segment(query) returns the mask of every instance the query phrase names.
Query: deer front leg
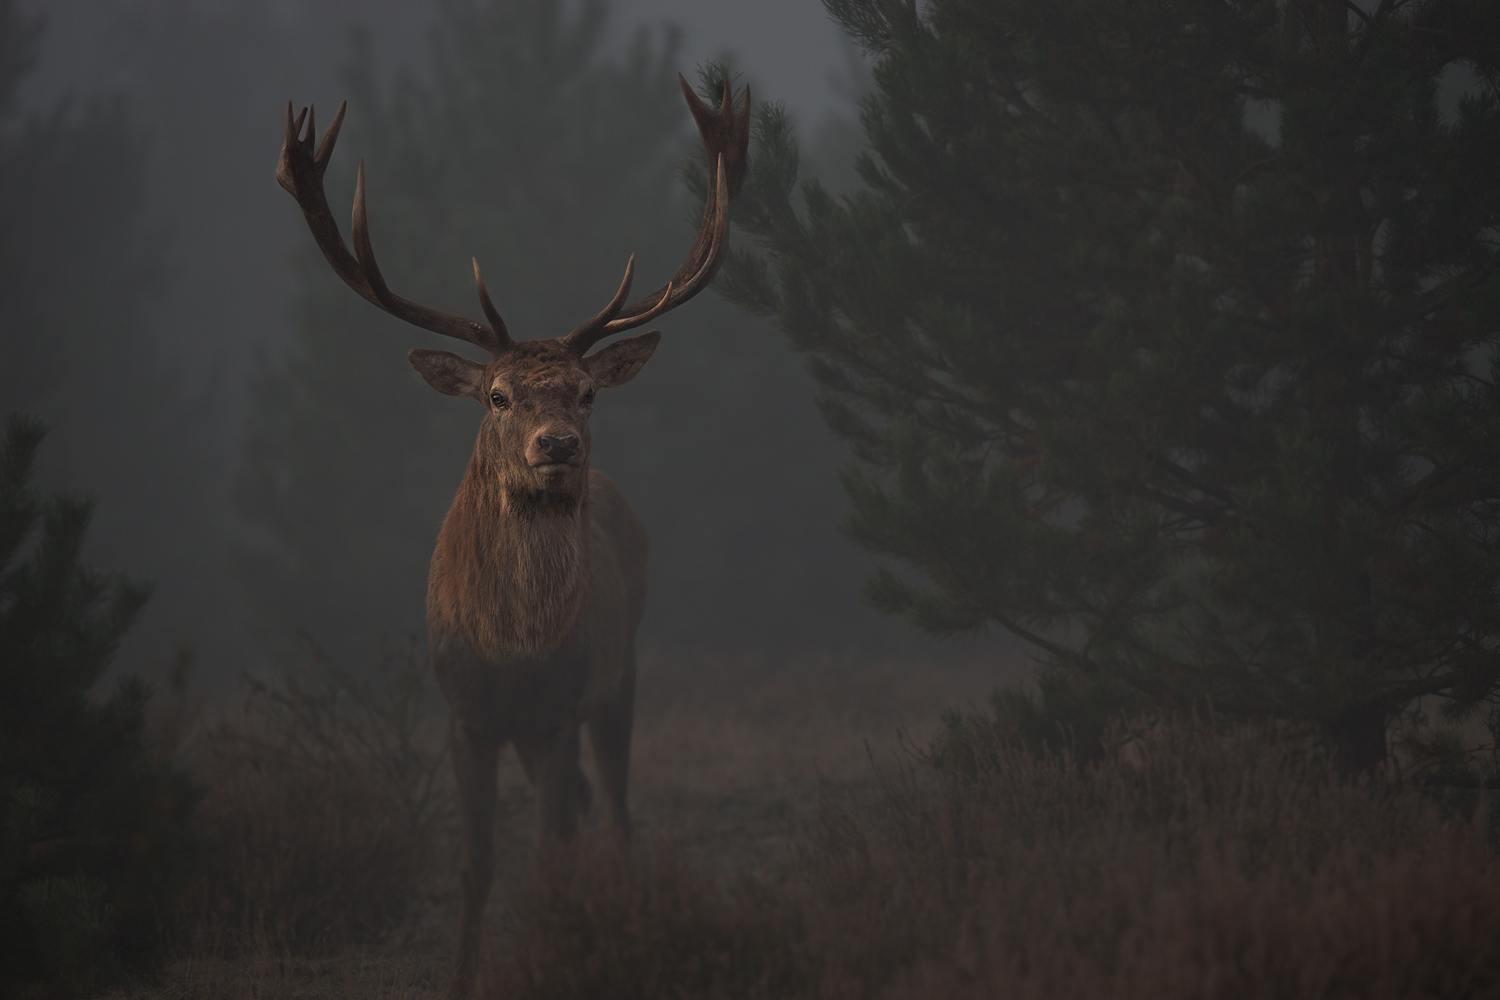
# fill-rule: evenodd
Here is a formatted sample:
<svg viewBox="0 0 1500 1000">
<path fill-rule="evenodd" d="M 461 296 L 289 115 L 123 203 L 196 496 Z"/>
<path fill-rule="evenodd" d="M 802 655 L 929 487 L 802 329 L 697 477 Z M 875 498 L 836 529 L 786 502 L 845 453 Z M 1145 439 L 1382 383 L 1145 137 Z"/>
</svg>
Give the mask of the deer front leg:
<svg viewBox="0 0 1500 1000">
<path fill-rule="evenodd" d="M 578 815 L 583 818 L 590 814 L 592 803 L 592 787 L 580 767 L 575 776 Z M 536 789 L 537 785 L 533 755 L 533 744 L 525 742 L 516 742 L 514 746 L 528 784 Z"/>
<path fill-rule="evenodd" d="M 451 744 L 461 812 L 461 858 L 460 873 L 462 897 L 461 926 L 453 976 L 447 994 L 449 1000 L 466 1000 L 473 994 L 482 965 L 482 925 L 485 906 L 494 875 L 494 819 L 499 741 L 471 729 L 455 718 L 453 722 Z"/>
<path fill-rule="evenodd" d="M 634 671 L 634 649 L 627 650 L 628 664 L 626 678 L 619 692 L 604 706 L 590 723 L 590 735 L 599 782 L 613 831 L 621 844 L 628 844 L 632 834 L 632 825 L 628 809 L 627 796 L 635 682 Z"/>
<path fill-rule="evenodd" d="M 579 767 L 580 737 L 578 723 L 567 723 L 540 733 L 528 741 L 524 749 L 518 744 L 518 752 L 531 763 L 529 769 L 538 797 L 539 827 L 538 848 L 545 849 L 548 844 L 570 843 L 576 835 L 582 796 L 581 785 L 584 781 Z"/>
</svg>

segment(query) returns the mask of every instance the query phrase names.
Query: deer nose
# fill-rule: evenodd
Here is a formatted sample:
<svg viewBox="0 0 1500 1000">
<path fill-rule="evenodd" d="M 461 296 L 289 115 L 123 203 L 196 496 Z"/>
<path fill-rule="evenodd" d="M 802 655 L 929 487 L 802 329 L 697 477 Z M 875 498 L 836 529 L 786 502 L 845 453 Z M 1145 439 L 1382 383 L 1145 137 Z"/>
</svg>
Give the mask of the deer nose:
<svg viewBox="0 0 1500 1000">
<path fill-rule="evenodd" d="M 556 463 L 566 462 L 573 458 L 578 453 L 580 445 L 579 437 L 574 434 L 563 436 L 548 434 L 540 434 L 537 440 L 538 447 L 542 454 L 548 461 Z"/>
</svg>

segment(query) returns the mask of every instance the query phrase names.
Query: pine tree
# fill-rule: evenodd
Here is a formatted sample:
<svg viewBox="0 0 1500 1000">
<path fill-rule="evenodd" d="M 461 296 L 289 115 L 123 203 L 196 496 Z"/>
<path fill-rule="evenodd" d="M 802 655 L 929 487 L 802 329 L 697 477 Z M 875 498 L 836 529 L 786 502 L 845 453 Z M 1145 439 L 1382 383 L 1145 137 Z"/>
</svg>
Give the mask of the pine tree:
<svg viewBox="0 0 1500 1000">
<path fill-rule="evenodd" d="M 726 267 L 728 293 L 745 308 L 774 317 L 809 358 L 827 420 L 859 458 L 846 474 L 851 537 L 916 573 L 876 572 L 865 593 L 877 607 L 942 635 L 1000 626 L 1031 645 L 1054 680 L 1108 686 L 1160 704 L 1210 697 L 1219 712 L 1294 720 L 1319 727 L 1354 769 L 1384 760 L 1388 723 L 1418 698 L 1438 698 L 1458 717 L 1500 694 L 1500 267 L 1494 236 L 1500 213 L 1500 6 L 1479 0 L 1350 4 L 1340 0 L 825 0 L 832 14 L 875 58 L 876 90 L 862 110 L 870 147 L 859 192 L 838 200 L 814 183 L 796 187 L 797 151 L 784 115 L 770 108 L 759 119 L 758 159 L 738 221 L 753 239 Z"/>
<path fill-rule="evenodd" d="M 172 899 L 194 855 L 187 820 L 196 795 L 186 775 L 154 757 L 144 735 L 144 714 L 150 691 L 138 680 L 127 678 L 101 703 L 91 693 L 146 600 L 149 588 L 121 577 L 89 570 L 78 561 L 93 504 L 64 494 L 42 497 L 29 485 L 44 427 L 35 419 L 10 415 L 0 445 L 0 992 L 7 996 L 65 996 L 97 989 L 125 970 L 145 970 L 160 958 L 167 936 Z"/>
</svg>

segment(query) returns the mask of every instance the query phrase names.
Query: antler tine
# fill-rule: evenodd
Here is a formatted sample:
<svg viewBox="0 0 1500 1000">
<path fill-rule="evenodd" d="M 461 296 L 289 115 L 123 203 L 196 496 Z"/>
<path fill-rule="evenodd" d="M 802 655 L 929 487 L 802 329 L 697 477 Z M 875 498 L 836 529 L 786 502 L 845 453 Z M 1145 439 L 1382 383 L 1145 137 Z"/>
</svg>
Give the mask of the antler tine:
<svg viewBox="0 0 1500 1000">
<path fill-rule="evenodd" d="M 288 101 L 287 106 L 285 145 L 291 145 L 299 142 L 305 120 L 311 109 L 310 106 L 302 109 L 294 121 L 292 101 Z"/>
<path fill-rule="evenodd" d="M 607 323 L 600 336 L 607 336 L 642 325 L 691 298 L 708 283 L 721 265 L 728 243 L 729 217 L 729 198 L 723 157 L 719 158 L 715 181 L 713 211 L 717 222 L 711 232 L 707 254 L 694 272 L 686 276 L 680 287 L 676 277 L 666 285 L 662 295 L 654 305 L 635 315 Z"/>
<path fill-rule="evenodd" d="M 669 282 L 653 293 L 605 318 L 603 312 L 563 339 L 581 353 L 605 337 L 642 325 L 659 315 L 691 299 L 709 283 L 721 265 L 727 251 L 730 220 L 729 203 L 743 183 L 748 151 L 751 100 L 748 88 L 737 112 L 732 105 L 732 88 L 726 78 L 720 107 L 714 110 L 700 100 L 680 73 L 679 84 L 700 132 L 711 172 L 707 202 L 695 245 Z"/>
<path fill-rule="evenodd" d="M 355 252 L 363 277 L 380 305 L 391 312 L 389 302 L 393 297 L 384 280 L 374 256 L 372 243 L 369 237 L 363 161 L 358 164 L 352 216 L 352 233 Z"/>
<path fill-rule="evenodd" d="M 352 228 L 355 250 L 361 271 L 378 304 L 386 311 L 407 322 L 427 330 L 465 340 L 487 350 L 497 358 L 511 343 L 507 332 L 502 335 L 503 323 L 497 331 L 474 321 L 419 305 L 391 292 L 378 267 L 369 235 L 363 162 L 358 167 L 353 213 Z"/>
<path fill-rule="evenodd" d="M 359 168 L 354 209 L 354 240 L 358 257 L 350 252 L 329 207 L 322 180 L 343 122 L 347 104 L 343 103 L 314 153 L 315 127 L 311 105 L 295 118 L 288 102 L 286 135 L 277 168 L 277 182 L 297 200 L 316 242 L 333 269 L 350 288 L 376 306 L 423 329 L 464 340 L 499 356 L 513 343 L 490 303 L 485 311 L 496 324 L 495 330 L 469 319 L 421 306 L 392 293 L 381 275 L 370 244 L 365 206 L 363 164 Z M 305 121 L 307 135 L 302 136 Z"/>
<path fill-rule="evenodd" d="M 726 175 L 724 157 L 720 157 L 711 187 L 709 204 L 705 210 L 705 219 L 695 249 L 654 301 L 644 300 L 633 307 L 630 315 L 622 316 L 606 324 L 601 336 L 607 336 L 642 325 L 693 297 L 706 286 L 720 267 L 728 245 L 729 223 L 729 185 Z M 707 246 L 700 250 L 698 244 Z"/>
<path fill-rule="evenodd" d="M 379 304 L 364 280 L 357 262 L 345 245 L 327 202 L 320 173 L 311 155 L 312 138 L 302 139 L 301 135 L 312 109 L 305 107 L 299 115 L 293 116 L 292 103 L 287 104 L 286 134 L 277 169 L 277 182 L 296 199 L 319 248 L 335 271 L 352 289 L 372 303 Z"/>
<path fill-rule="evenodd" d="M 603 310 L 576 328 L 562 340 L 574 348 L 581 354 L 600 339 L 607 323 L 617 315 L 629 293 L 634 278 L 635 255 L 632 253 L 627 263 L 623 279 L 615 295 Z"/>
<path fill-rule="evenodd" d="M 343 101 L 340 106 L 333 120 L 320 143 L 313 158 L 314 165 L 318 168 L 320 177 L 325 171 L 342 126 L 347 108 L 347 101 Z M 309 123 L 308 134 L 308 141 L 310 146 L 314 131 Z"/>
<path fill-rule="evenodd" d="M 503 320 L 494 305 L 488 293 L 480 267 L 476 258 L 471 258 L 478 296 L 482 307 L 489 322 L 499 341 L 507 344 L 511 342 L 508 332 Z"/>
</svg>

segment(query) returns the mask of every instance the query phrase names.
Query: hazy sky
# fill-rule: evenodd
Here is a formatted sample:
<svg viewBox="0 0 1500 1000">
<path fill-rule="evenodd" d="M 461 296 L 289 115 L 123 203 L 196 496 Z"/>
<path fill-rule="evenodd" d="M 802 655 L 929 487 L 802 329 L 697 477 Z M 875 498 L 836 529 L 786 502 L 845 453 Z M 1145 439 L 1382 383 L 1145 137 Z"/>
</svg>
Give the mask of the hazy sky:
<svg viewBox="0 0 1500 1000">
<path fill-rule="evenodd" d="M 170 291 L 153 319 L 163 330 L 196 331 L 213 314 L 215 334 L 182 338 L 172 349 L 191 368 L 240 370 L 257 345 L 278 345 L 285 329 L 286 253 L 305 237 L 294 205 L 277 189 L 271 178 L 281 139 L 285 101 L 318 104 L 321 122 L 347 93 L 339 72 L 350 61 L 354 27 L 366 27 L 377 66 L 421 72 L 429 60 L 427 29 L 438 0 L 21 0 L 24 6 L 48 19 L 39 64 L 27 82 L 21 102 L 35 111 L 50 110 L 64 93 L 84 99 L 111 90 L 127 96 L 135 123 L 151 143 L 150 215 L 166 229 L 172 246 Z M 757 0 L 753 4 L 711 0 L 613 0 L 614 24 L 606 45 L 623 47 L 638 27 L 674 22 L 683 28 L 682 70 L 691 78 L 699 63 L 731 51 L 740 70 L 759 85 L 758 99 L 784 99 L 796 118 L 814 129 L 835 111 L 853 116 L 853 101 L 841 94 L 835 78 L 847 78 L 853 52 L 818 0 Z"/>
<path fill-rule="evenodd" d="M 68 89 L 93 90 L 100 82 L 117 83 L 129 73 L 130 34 L 121 31 L 119 15 L 142 9 L 181 14 L 184 19 L 221 16 L 236 9 L 257 8 L 271 24 L 323 32 L 330 60 L 341 61 L 347 52 L 347 25 L 358 19 L 372 31 L 377 51 L 388 60 L 420 62 L 425 55 L 422 28 L 435 5 L 425 0 L 199 0 L 26 0 L 23 6 L 46 14 L 49 24 L 43 59 L 30 89 L 34 96 L 53 95 Z M 807 120 L 816 121 L 843 102 L 830 79 L 844 69 L 849 51 L 819 0 L 613 0 L 616 37 L 628 37 L 628 28 L 673 22 L 683 28 L 685 70 L 727 51 L 735 53 L 737 63 Z"/>
<path fill-rule="evenodd" d="M 793 109 L 813 123 L 843 102 L 830 84 L 830 78 L 843 69 L 847 56 L 841 33 L 818 0 L 760 0 L 733 2 L 726 0 L 624 0 L 618 5 L 621 19 L 649 23 L 668 19 L 684 27 L 684 54 L 693 65 L 731 49 L 737 57 L 735 61 L 764 85 L 775 98 L 785 99 Z"/>
</svg>

